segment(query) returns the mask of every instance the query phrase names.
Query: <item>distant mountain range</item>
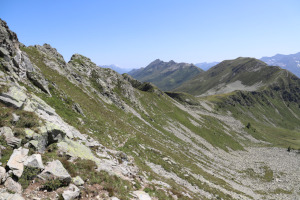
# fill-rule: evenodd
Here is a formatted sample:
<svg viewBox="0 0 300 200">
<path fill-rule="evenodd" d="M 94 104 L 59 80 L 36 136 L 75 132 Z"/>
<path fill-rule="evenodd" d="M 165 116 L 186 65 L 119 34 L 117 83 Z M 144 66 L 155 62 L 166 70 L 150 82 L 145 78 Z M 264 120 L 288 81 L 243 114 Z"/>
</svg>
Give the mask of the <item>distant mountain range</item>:
<svg viewBox="0 0 300 200">
<path fill-rule="evenodd" d="M 277 54 L 275 56 L 269 57 L 263 57 L 259 60 L 261 60 L 268 64 L 268 65 L 279 66 L 284 69 L 286 69 L 290 71 L 299 77 L 300 77 L 300 51 L 299 53 L 287 55 Z"/>
<path fill-rule="evenodd" d="M 99 65 L 99 67 L 105 68 L 109 68 L 119 73 L 120 74 L 127 73 L 133 69 L 131 68 L 122 68 L 116 65 L 112 64 L 110 65 Z"/>
<path fill-rule="evenodd" d="M 194 65 L 204 70 L 205 71 L 206 71 L 212 67 L 220 63 L 218 62 L 214 62 L 206 63 L 208 62 L 204 62 L 200 63 L 197 63 Z"/>
<path fill-rule="evenodd" d="M 204 71 L 192 64 L 184 63 L 177 63 L 172 60 L 168 62 L 162 61 L 158 59 L 149 64 L 147 67 L 133 70 L 128 73 L 130 75 L 134 78 L 140 81 L 146 82 L 150 82 L 154 84 L 162 90 L 169 91 L 174 89 L 182 84 L 186 81 L 191 79 Z"/>
</svg>

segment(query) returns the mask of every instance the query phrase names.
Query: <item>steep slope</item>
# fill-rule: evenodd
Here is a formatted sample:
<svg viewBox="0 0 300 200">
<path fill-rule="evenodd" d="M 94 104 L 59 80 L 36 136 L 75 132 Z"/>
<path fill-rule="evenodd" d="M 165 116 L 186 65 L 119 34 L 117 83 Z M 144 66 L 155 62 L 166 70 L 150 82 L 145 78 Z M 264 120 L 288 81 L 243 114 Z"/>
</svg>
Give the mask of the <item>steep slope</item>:
<svg viewBox="0 0 300 200">
<path fill-rule="evenodd" d="M 1 21 L 0 36 L 0 102 L 1 163 L 3 167 L 0 167 L 1 183 L 0 197 L 16 199 L 33 199 L 38 198 L 49 199 L 62 198 L 67 199 L 67 195 L 73 195 L 82 199 L 139 199 L 145 198 L 152 199 L 291 199 L 298 196 L 300 175 L 298 154 L 293 151 L 287 153 L 286 149 L 290 144 L 293 149 L 300 145 L 299 123 L 300 113 L 296 96 L 291 96 L 284 79 L 281 85 L 274 86 L 274 91 L 286 91 L 285 98 L 280 101 L 273 99 L 267 94 L 267 99 L 256 101 L 246 99 L 238 103 L 241 98 L 226 98 L 198 99 L 188 94 L 164 93 L 151 83 L 142 83 L 126 74 L 121 75 L 110 69 L 100 68 L 88 58 L 75 53 L 69 62 L 65 62 L 62 56 L 48 44 L 26 47 L 18 42 L 16 35 L 9 30 L 5 22 Z M 21 156 L 19 170 L 9 162 Z M 31 158 L 40 161 L 33 167 L 27 167 Z M 265 115 L 270 119 L 263 119 L 261 110 L 270 111 Z M 16 194 L 8 193 L 12 188 Z M 62 174 L 53 174 L 59 170 Z M 295 93 L 299 94 L 296 86 Z M 46 174 L 56 175 L 50 177 Z"/>
<path fill-rule="evenodd" d="M 147 82 L 151 82 L 159 88 L 164 91 L 169 91 L 177 87 L 188 80 L 194 77 L 203 71 L 195 66 L 191 64 L 183 63 L 175 63 L 174 61 L 164 62 L 158 59 L 148 65 L 147 67 L 136 70 L 133 70 L 127 74 L 131 75 L 134 78 L 140 81 Z"/>
<path fill-rule="evenodd" d="M 279 66 L 284 69 L 286 69 L 290 71 L 299 77 L 300 77 L 300 51 L 299 53 L 287 55 L 279 54 L 274 55 L 276 56 L 268 57 L 263 57 L 260 59 L 269 65 L 274 66 Z"/>
<path fill-rule="evenodd" d="M 269 66 L 261 61 L 253 58 L 238 58 L 234 60 L 228 60 L 224 61 L 205 72 L 199 75 L 193 79 L 187 82 L 175 89 L 175 91 L 181 91 L 189 93 L 195 95 L 200 95 L 205 96 L 210 95 L 230 93 L 236 90 L 249 91 L 256 91 L 266 87 L 267 86 L 278 83 L 281 80 L 287 80 L 295 79 L 294 75 L 287 71 L 282 69 L 279 67 Z"/>
</svg>

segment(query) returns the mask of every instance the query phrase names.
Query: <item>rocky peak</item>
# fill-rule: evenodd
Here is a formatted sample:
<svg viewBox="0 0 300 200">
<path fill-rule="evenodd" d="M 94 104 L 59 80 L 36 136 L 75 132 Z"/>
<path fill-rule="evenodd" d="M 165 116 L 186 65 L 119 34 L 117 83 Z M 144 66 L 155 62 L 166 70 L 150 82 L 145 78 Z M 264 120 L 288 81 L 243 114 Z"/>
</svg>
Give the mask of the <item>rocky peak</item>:
<svg viewBox="0 0 300 200">
<path fill-rule="evenodd" d="M 37 45 L 33 46 L 36 48 L 47 55 L 48 56 L 53 59 L 55 59 L 61 63 L 62 64 L 66 64 L 66 62 L 64 60 L 63 56 L 59 53 L 58 52 L 55 47 L 54 49 L 50 44 L 45 43 L 43 46 Z"/>
<path fill-rule="evenodd" d="M 5 49 L 8 51 L 10 56 L 13 56 L 15 51 L 19 46 L 19 42 L 16 34 L 9 29 L 6 22 L 1 19 L 0 20 L 0 46 L 1 50 L 0 51 L 0 55 L 3 54 L 1 55 L 5 54 L 2 52 L 4 48 Z"/>
</svg>

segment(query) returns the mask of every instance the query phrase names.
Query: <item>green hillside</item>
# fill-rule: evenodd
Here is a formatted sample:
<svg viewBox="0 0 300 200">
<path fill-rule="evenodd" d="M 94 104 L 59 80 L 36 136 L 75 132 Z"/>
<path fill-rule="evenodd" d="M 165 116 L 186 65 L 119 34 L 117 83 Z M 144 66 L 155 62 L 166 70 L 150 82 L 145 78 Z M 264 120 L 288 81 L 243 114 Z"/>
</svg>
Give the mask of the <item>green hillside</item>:
<svg viewBox="0 0 300 200">
<path fill-rule="evenodd" d="M 232 92 L 236 90 L 251 91 L 256 91 L 261 89 L 271 84 L 276 84 L 279 79 L 284 80 L 295 79 L 294 75 L 289 72 L 278 67 L 268 66 L 263 62 L 253 58 L 238 58 L 234 60 L 228 60 L 224 61 L 205 72 L 188 81 L 177 88 L 173 91 L 180 91 L 189 93 L 195 95 L 203 95 L 201 96 L 209 95 L 222 94 Z"/>
</svg>

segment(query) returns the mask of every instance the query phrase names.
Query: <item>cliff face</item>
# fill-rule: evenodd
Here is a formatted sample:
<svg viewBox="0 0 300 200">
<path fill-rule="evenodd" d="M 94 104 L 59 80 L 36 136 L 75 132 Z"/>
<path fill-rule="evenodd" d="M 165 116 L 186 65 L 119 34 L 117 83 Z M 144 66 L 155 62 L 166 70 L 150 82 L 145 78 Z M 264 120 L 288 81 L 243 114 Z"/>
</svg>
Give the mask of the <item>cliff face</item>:
<svg viewBox="0 0 300 200">
<path fill-rule="evenodd" d="M 26 47 L 19 42 L 15 33 L 9 30 L 5 22 L 0 19 L 0 145 L 1 153 L 0 182 L 1 186 L 0 199 L 34 199 L 38 198 L 63 199 L 191 199 L 251 199 L 274 198 L 288 199 L 298 195 L 300 174 L 294 166 L 299 166 L 298 153 L 280 148 L 291 144 L 291 148 L 296 148 L 300 139 L 299 130 L 300 113 L 297 101 L 272 99 L 268 93 L 262 94 L 263 99 L 254 94 L 238 93 L 234 96 L 213 97 L 209 99 L 200 99 L 187 94 L 177 93 L 165 93 L 150 83 L 142 83 L 126 74 L 121 75 L 110 69 L 100 68 L 88 58 L 75 53 L 67 63 L 56 49 L 47 44 Z M 243 103 L 237 104 L 238 99 Z"/>
</svg>

